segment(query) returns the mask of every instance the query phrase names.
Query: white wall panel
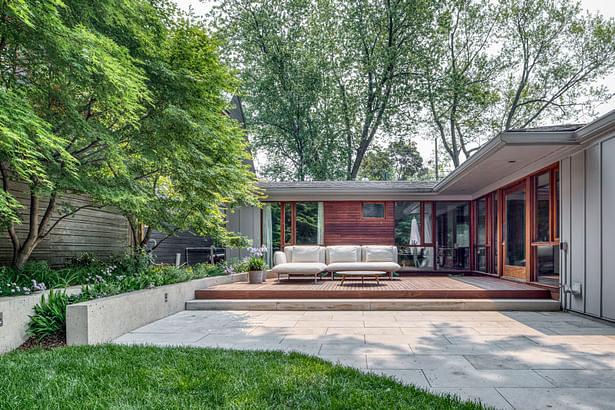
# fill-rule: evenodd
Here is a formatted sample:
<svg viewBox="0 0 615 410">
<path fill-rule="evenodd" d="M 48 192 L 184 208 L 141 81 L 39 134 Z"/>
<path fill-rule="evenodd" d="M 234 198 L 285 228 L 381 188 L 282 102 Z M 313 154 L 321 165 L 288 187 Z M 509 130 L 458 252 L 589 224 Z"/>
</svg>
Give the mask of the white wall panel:
<svg viewBox="0 0 615 410">
<path fill-rule="evenodd" d="M 585 176 L 585 153 L 582 152 L 571 157 L 571 236 L 569 254 L 570 252 L 570 262 L 571 284 L 575 282 L 579 282 L 583 284 L 583 295 L 572 296 L 570 308 L 581 313 L 585 313 L 584 296 L 586 290 L 585 283 Z"/>
<path fill-rule="evenodd" d="M 560 241 L 570 244 L 571 240 L 571 180 L 571 162 L 570 158 L 566 158 L 560 162 Z M 562 280 L 563 284 L 570 286 L 570 252 L 560 252 L 560 261 Z M 570 304 L 570 296 L 562 293 L 562 304 L 567 308 Z"/>
<path fill-rule="evenodd" d="M 600 317 L 601 309 L 601 202 L 600 198 L 601 194 L 600 189 L 600 145 L 595 145 L 586 150 L 585 161 L 585 207 L 586 213 L 585 222 L 585 285 L 586 289 L 585 296 L 585 305 L 586 313 Z"/>
<path fill-rule="evenodd" d="M 602 212 L 603 214 L 602 233 L 602 315 L 607 318 L 615 320 L 615 214 L 615 139 L 606 140 L 602 145 Z"/>
</svg>

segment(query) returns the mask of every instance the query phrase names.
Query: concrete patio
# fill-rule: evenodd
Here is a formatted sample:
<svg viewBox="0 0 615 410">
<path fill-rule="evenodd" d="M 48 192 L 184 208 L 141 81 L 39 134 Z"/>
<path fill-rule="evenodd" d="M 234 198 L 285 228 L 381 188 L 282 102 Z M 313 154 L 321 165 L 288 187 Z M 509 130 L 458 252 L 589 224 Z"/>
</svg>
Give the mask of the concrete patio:
<svg viewBox="0 0 615 410">
<path fill-rule="evenodd" d="M 119 337 L 114 343 L 125 344 L 175 345 L 256 350 L 298 351 L 362 370 L 391 376 L 404 383 L 413 384 L 437 393 L 450 393 L 502 409 L 615 409 L 615 327 L 571 314 L 558 312 L 510 312 L 374 311 L 183 311 Z"/>
</svg>

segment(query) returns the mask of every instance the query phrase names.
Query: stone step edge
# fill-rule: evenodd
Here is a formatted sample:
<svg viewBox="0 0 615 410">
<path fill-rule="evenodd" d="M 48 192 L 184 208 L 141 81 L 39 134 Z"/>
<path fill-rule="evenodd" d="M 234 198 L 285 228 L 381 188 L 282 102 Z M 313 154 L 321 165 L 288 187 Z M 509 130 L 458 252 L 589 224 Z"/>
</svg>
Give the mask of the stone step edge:
<svg viewBox="0 0 615 410">
<path fill-rule="evenodd" d="M 223 300 L 211 299 L 197 299 L 186 302 L 186 310 L 356 310 L 379 311 L 425 310 L 480 311 L 560 311 L 560 302 L 555 300 L 527 299 L 380 299 L 336 299 L 332 300 L 314 299 L 227 299 Z"/>
</svg>

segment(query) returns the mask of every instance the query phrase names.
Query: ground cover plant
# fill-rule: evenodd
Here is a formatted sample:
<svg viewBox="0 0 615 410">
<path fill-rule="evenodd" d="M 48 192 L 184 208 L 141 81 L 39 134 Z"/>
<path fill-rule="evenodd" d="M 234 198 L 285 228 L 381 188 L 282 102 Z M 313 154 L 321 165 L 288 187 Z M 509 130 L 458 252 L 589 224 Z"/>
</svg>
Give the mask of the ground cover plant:
<svg viewBox="0 0 615 410">
<path fill-rule="evenodd" d="M 88 295 L 92 298 L 105 296 L 196 279 L 211 276 L 223 275 L 227 265 L 196 264 L 192 266 L 181 267 L 169 266 L 157 266 L 148 254 L 138 250 L 129 254 L 112 256 L 104 258 L 97 258 L 89 254 L 84 254 L 68 263 L 63 267 L 57 269 L 51 268 L 45 261 L 29 261 L 21 271 L 9 266 L 0 266 L 0 296 L 10 296 L 27 295 L 37 291 L 55 288 L 63 288 L 76 285 L 83 285 L 83 293 Z"/>
<path fill-rule="evenodd" d="M 278 408 L 347 408 L 470 409 L 481 409 L 479 405 L 460 401 L 454 397 L 433 395 L 415 387 L 403 385 L 390 379 L 331 364 L 320 359 L 296 353 L 236 351 L 213 349 L 102 345 L 62 348 L 46 351 L 39 349 L 22 352 L 13 352 L 0 357 L 0 397 L 10 398 L 9 407 L 35 409 L 52 407 L 65 408 Z"/>
</svg>

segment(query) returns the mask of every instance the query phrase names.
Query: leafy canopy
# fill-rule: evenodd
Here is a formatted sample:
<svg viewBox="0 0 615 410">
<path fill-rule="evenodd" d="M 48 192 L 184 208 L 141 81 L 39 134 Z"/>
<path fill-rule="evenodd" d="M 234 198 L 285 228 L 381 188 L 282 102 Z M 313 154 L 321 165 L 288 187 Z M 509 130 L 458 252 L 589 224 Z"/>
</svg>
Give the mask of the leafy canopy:
<svg viewBox="0 0 615 410">
<path fill-rule="evenodd" d="M 94 3 L 84 0 L 47 1 L 11 0 L 0 4 L 0 50 L 0 162 L 4 187 L 0 194 L 0 215 L 13 244 L 14 264 L 22 267 L 32 251 L 57 224 L 50 224 L 52 216 L 61 218 L 78 211 L 61 199 L 68 191 L 88 195 L 100 206 L 112 205 L 124 213 L 135 229 L 137 224 L 144 224 L 161 230 L 192 229 L 199 233 L 229 239 L 221 225 L 224 220 L 224 208 L 242 202 L 256 205 L 257 197 L 253 184 L 254 177 L 242 161 L 248 157 L 242 129 L 222 113 L 231 108 L 228 103 L 238 86 L 233 72 L 219 61 L 219 45 L 193 16 L 181 14 L 171 2 L 164 0 L 102 0 Z M 20 223 L 19 205 L 10 189 L 11 179 L 27 182 L 30 198 L 29 231 L 26 238 L 17 236 L 15 226 Z M 39 201 L 45 201 L 44 213 L 39 214 Z"/>
</svg>

